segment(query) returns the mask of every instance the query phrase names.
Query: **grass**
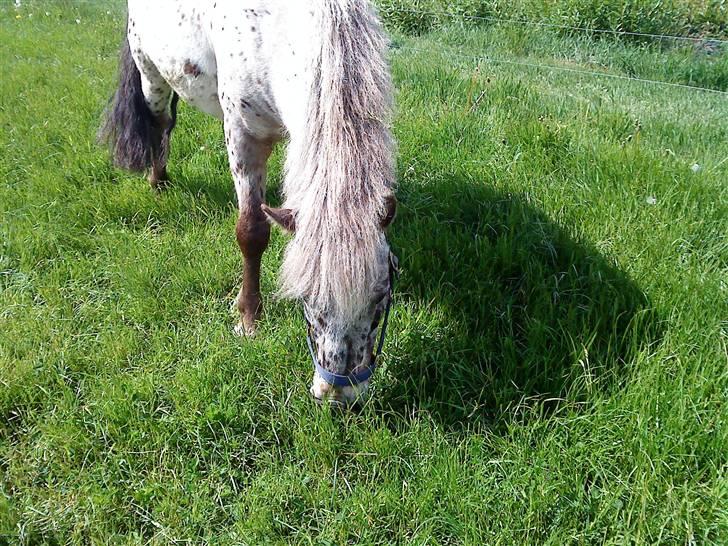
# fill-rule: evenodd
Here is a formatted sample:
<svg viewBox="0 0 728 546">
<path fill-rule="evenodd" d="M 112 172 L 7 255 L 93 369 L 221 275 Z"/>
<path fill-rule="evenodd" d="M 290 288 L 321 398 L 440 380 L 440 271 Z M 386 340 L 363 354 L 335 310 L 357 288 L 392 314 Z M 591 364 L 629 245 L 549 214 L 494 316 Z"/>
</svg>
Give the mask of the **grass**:
<svg viewBox="0 0 728 546">
<path fill-rule="evenodd" d="M 500 28 L 441 30 L 418 38 L 395 36 L 391 63 L 398 92 L 399 216 L 389 234 L 403 266 L 382 367 L 377 373 L 372 403 L 360 414 L 337 415 L 313 405 L 306 392 L 311 373 L 298 307 L 268 297 L 267 318 L 256 340 L 242 342 L 231 335 L 230 303 L 240 280 L 240 260 L 234 237 L 235 207 L 219 123 L 183 106 L 170 160 L 174 187 L 156 197 L 141 178 L 114 170 L 93 139 L 101 110 L 113 87 L 117 49 L 123 27 L 118 6 L 58 4 L 38 10 L 1 7 L 0 173 L 0 543 L 241 543 L 392 544 L 724 544 L 728 542 L 728 359 L 726 353 L 728 105 L 722 95 L 504 64 L 478 63 L 449 54 L 487 49 L 491 56 L 682 82 L 685 75 L 658 59 L 684 59 L 685 51 Z M 276 232 L 264 261 L 263 287 L 272 294 L 286 237 Z M 725 57 L 699 58 L 702 84 L 725 90 Z M 277 149 L 271 163 L 269 198 L 276 203 L 284 151 Z"/>
<path fill-rule="evenodd" d="M 527 21 L 531 24 L 558 25 L 583 28 L 696 37 L 715 37 L 725 39 L 728 35 L 728 10 L 723 0 L 487 0 L 375 0 L 390 28 L 410 34 L 419 34 L 450 24 L 453 15 L 486 19 L 485 24 L 494 19 L 506 19 Z M 564 28 L 563 33 L 575 34 L 572 30 Z M 477 24 L 473 19 L 466 20 L 468 25 Z"/>
</svg>

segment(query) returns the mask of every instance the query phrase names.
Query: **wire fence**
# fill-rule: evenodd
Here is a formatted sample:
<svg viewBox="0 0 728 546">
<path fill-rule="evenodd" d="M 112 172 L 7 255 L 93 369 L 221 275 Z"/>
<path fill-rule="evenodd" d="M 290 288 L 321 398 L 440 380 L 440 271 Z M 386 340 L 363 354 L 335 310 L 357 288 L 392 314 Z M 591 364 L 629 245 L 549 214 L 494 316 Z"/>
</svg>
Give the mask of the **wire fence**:
<svg viewBox="0 0 728 546">
<path fill-rule="evenodd" d="M 465 20 L 480 21 L 505 25 L 519 25 L 582 32 L 588 35 L 599 34 L 604 35 L 637 37 L 656 40 L 666 40 L 690 43 L 698 45 L 708 44 L 714 47 L 728 48 L 728 39 L 711 36 L 686 36 L 594 28 L 524 19 L 510 18 L 482 15 L 473 15 L 443 11 L 427 10 L 399 6 L 398 11 L 438 18 L 448 18 L 452 20 Z M 455 52 L 431 51 L 407 45 L 406 50 L 430 54 L 435 54 L 474 61 L 481 63 L 513 65 L 548 71 L 561 72 L 584 76 L 626 81 L 649 85 L 688 90 L 694 92 L 704 92 L 728 98 L 728 91 L 695 85 L 639 77 L 603 71 L 583 69 L 552 64 L 539 63 L 529 59 L 494 57 L 483 54 L 467 54 Z M 117 7 L 122 11 L 125 2 L 121 0 L 66 0 L 62 4 L 82 6 L 107 7 Z M 27 2 L 20 0 L 8 6 L 17 8 L 43 5 L 41 1 Z"/>
<path fill-rule="evenodd" d="M 576 74 L 619 80 L 623 80 L 653 85 L 685 89 L 695 91 L 700 91 L 728 97 L 728 92 L 716 89 L 709 88 L 659 80 L 654 80 L 611 73 L 577 69 L 563 66 L 542 64 L 511 59 L 495 58 L 483 56 L 440 51 L 436 52 L 428 50 L 409 46 L 405 46 L 407 50 L 422 53 L 431 54 L 435 53 L 445 56 L 465 59 L 492 64 L 507 64 L 532 68 L 566 72 Z"/>
<path fill-rule="evenodd" d="M 438 17 L 446 17 L 454 19 L 479 20 L 497 23 L 516 24 L 548 28 L 552 28 L 598 34 L 609 34 L 617 36 L 629 36 L 665 40 L 684 41 L 688 41 L 696 43 L 703 43 L 708 42 L 718 44 L 728 44 L 728 40 L 716 37 L 705 36 L 699 37 L 683 36 L 626 31 L 605 29 L 600 29 L 522 19 L 504 18 L 492 16 L 482 16 L 444 12 L 419 10 L 412 8 L 403 7 L 398 10 L 407 12 Z"/>
<path fill-rule="evenodd" d="M 439 54 L 443 56 L 471 60 L 480 63 L 513 65 L 542 70 L 562 72 L 592 77 L 633 82 L 650 85 L 681 89 L 697 92 L 703 92 L 721 96 L 728 97 L 728 91 L 683 83 L 665 81 L 600 71 L 561 66 L 553 64 L 544 64 L 522 59 L 510 59 L 479 54 L 467 54 L 442 50 L 434 51 L 406 45 L 405 50 L 429 54 Z M 425 15 L 450 17 L 454 19 L 471 19 L 510 24 L 521 24 L 535 26 L 547 27 L 617 35 L 637 36 L 658 39 L 682 40 L 697 43 L 708 42 L 718 44 L 728 44 L 728 40 L 716 38 L 701 38 L 660 34 L 654 34 L 590 28 L 523 20 L 449 13 L 443 12 L 419 10 L 408 8 L 401 8 L 401 10 Z"/>
</svg>

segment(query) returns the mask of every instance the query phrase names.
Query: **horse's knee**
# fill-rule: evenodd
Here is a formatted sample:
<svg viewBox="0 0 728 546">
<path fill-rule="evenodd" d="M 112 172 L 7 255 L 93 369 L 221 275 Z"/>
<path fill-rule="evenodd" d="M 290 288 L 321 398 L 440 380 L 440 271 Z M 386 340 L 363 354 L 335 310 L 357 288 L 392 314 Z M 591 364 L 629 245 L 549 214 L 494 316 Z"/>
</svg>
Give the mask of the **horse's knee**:
<svg viewBox="0 0 728 546">
<path fill-rule="evenodd" d="M 266 220 L 260 216 L 252 217 L 241 215 L 238 219 L 236 226 L 236 235 L 237 241 L 243 255 L 247 259 L 259 259 L 265 250 L 269 242 L 270 236 L 270 226 Z"/>
</svg>

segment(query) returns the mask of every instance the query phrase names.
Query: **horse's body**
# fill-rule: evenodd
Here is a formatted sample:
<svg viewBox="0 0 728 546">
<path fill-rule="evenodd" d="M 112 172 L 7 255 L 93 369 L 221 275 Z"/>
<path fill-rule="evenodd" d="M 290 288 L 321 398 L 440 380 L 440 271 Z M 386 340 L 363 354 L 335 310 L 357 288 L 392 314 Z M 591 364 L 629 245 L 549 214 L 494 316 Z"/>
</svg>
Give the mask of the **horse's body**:
<svg viewBox="0 0 728 546">
<path fill-rule="evenodd" d="M 276 140 L 281 138 L 286 130 L 292 133 L 304 125 L 310 91 L 313 65 L 316 61 L 315 13 L 306 2 L 247 0 L 204 2 L 193 0 L 129 0 L 128 38 L 133 57 L 141 72 L 145 96 L 152 105 L 159 101 L 160 106 L 168 104 L 170 92 L 174 91 L 187 103 L 222 120 L 233 115 L 241 120 L 246 131 L 260 140 Z"/>
<path fill-rule="evenodd" d="M 393 149 L 387 125 L 390 111 L 390 80 L 384 56 L 385 40 L 378 22 L 366 0 L 205 0 L 129 0 L 127 39 L 122 50 L 120 83 L 103 132 L 119 165 L 134 170 L 149 169 L 152 186 L 161 187 L 167 179 L 166 163 L 178 98 L 223 121 L 229 161 L 240 206 L 236 235 L 245 261 L 243 283 L 236 301 L 242 317 L 237 332 L 252 334 L 262 309 L 259 287 L 260 259 L 269 239 L 269 218 L 295 234 L 287 250 L 282 272 L 283 292 L 303 300 L 320 366 L 336 375 L 355 374 L 370 365 L 376 327 L 386 302 L 389 251 L 383 231 L 393 214 Z M 284 187 L 286 209 L 270 209 L 264 203 L 266 162 L 274 143 L 286 136 L 289 140 Z M 312 390 L 315 396 L 331 395 L 346 402 L 358 396 L 367 386 L 333 387 L 316 374 Z"/>
</svg>

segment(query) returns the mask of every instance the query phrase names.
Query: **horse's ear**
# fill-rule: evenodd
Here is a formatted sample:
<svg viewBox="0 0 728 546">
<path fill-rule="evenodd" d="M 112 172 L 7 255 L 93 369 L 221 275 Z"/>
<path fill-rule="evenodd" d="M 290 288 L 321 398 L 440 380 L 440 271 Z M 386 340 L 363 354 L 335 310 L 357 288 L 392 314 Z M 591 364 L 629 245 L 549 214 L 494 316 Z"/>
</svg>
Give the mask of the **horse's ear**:
<svg viewBox="0 0 728 546">
<path fill-rule="evenodd" d="M 282 208 L 273 208 L 261 203 L 261 208 L 268 219 L 276 224 L 286 231 L 291 233 L 295 233 L 295 213 L 292 209 Z"/>
<path fill-rule="evenodd" d="M 384 215 L 381 220 L 380 224 L 382 229 L 386 229 L 391 223 L 396 215 L 397 206 L 397 202 L 396 198 L 392 193 L 385 198 L 385 211 Z"/>
</svg>

